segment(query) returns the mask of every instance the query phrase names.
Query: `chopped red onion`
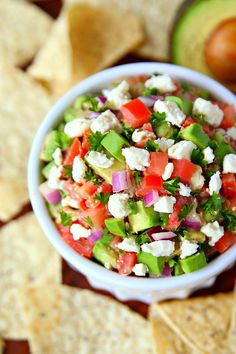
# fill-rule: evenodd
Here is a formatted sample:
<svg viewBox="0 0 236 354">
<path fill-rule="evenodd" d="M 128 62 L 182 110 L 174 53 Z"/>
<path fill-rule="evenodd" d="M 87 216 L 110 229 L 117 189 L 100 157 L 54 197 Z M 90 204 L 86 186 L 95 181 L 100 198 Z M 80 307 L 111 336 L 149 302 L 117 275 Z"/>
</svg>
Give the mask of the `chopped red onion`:
<svg viewBox="0 0 236 354">
<path fill-rule="evenodd" d="M 95 243 L 101 238 L 103 231 L 99 229 L 97 230 L 93 230 L 91 234 L 88 238 L 92 243 Z"/>
<path fill-rule="evenodd" d="M 150 236 L 156 241 L 161 240 L 173 239 L 172 238 L 176 237 L 176 234 L 170 231 L 171 232 L 167 231 L 169 232 L 162 232 L 154 233 Z"/>
<path fill-rule="evenodd" d="M 184 226 L 190 227 L 194 229 L 199 229 L 202 225 L 201 221 L 192 219 L 185 219 L 182 223 L 183 227 Z"/>
<path fill-rule="evenodd" d="M 152 234 L 157 233 L 162 231 L 160 230 L 162 230 L 160 226 L 156 226 L 152 228 L 147 231 L 147 235 L 152 239 L 153 239 L 152 236 Z"/>
<path fill-rule="evenodd" d="M 101 113 L 97 112 L 95 112 L 91 111 L 89 114 L 89 118 L 92 119 L 94 119 L 98 117 Z"/>
<path fill-rule="evenodd" d="M 152 107 L 154 105 L 155 101 L 156 100 L 152 98 L 147 96 L 139 96 L 138 98 L 148 107 Z"/>
<path fill-rule="evenodd" d="M 113 192 L 119 192 L 129 188 L 130 184 L 130 180 L 129 175 L 126 171 L 117 171 L 119 172 L 114 172 L 112 175 L 112 180 Z"/>
<path fill-rule="evenodd" d="M 61 194 L 59 190 L 54 190 L 50 188 L 49 188 L 47 180 L 46 182 L 42 183 L 39 188 L 43 196 L 50 204 L 57 205 L 61 200 Z"/>
<path fill-rule="evenodd" d="M 164 99 L 164 95 L 150 95 L 149 97 L 153 99 L 154 101 L 159 100 L 163 100 Z"/>
<path fill-rule="evenodd" d="M 107 98 L 103 96 L 98 96 L 97 98 L 100 103 L 104 104 L 107 100 Z"/>
<path fill-rule="evenodd" d="M 190 92 L 185 92 L 183 95 L 183 97 L 192 101 L 193 103 L 195 101 L 196 97 Z"/>
<path fill-rule="evenodd" d="M 171 276 L 172 270 L 168 263 L 166 262 L 163 269 L 162 274 L 162 276 L 166 277 Z"/>
<path fill-rule="evenodd" d="M 151 191 L 144 196 L 144 204 L 147 208 L 148 207 L 152 205 L 157 202 L 158 198 L 159 200 L 159 195 L 157 191 L 153 190 Z"/>
</svg>

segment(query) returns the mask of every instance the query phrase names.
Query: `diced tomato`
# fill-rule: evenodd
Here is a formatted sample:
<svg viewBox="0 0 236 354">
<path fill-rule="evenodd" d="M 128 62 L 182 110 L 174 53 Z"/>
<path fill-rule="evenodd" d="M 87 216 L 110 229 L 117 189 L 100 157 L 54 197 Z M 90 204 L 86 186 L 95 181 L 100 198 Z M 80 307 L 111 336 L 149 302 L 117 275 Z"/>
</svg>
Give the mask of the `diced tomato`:
<svg viewBox="0 0 236 354">
<path fill-rule="evenodd" d="M 58 223 L 57 225 L 56 223 L 57 228 L 61 235 L 63 235 L 69 233 L 70 233 L 70 226 L 63 226 L 63 225 Z"/>
<path fill-rule="evenodd" d="M 81 211 L 79 214 L 79 219 L 84 220 L 84 218 L 85 218 L 89 217 L 92 222 L 95 229 L 100 229 L 104 227 L 104 221 L 107 217 L 107 214 L 106 209 L 104 205 L 101 205 L 95 208 L 91 208 L 84 211 Z"/>
<path fill-rule="evenodd" d="M 236 113 L 235 109 L 233 105 L 224 104 L 220 106 L 224 113 L 223 119 L 220 126 L 221 128 L 226 129 L 230 128 L 234 126 L 236 122 Z"/>
<path fill-rule="evenodd" d="M 182 126 L 184 128 L 189 126 L 195 122 L 196 122 L 196 119 L 192 118 L 194 117 L 188 116 L 187 117 L 183 123 Z"/>
<path fill-rule="evenodd" d="M 121 241 L 122 243 L 122 238 L 118 236 L 114 235 L 112 240 L 109 245 L 113 250 L 117 251 L 118 249 L 117 250 L 117 246 Z"/>
<path fill-rule="evenodd" d="M 64 241 L 77 252 L 81 255 L 87 258 L 92 258 L 93 244 L 88 238 L 81 238 L 78 240 L 74 240 L 72 235 L 71 233 L 67 233 L 63 235 L 63 237 Z"/>
<path fill-rule="evenodd" d="M 181 88 L 181 87 L 180 83 L 174 80 L 174 83 L 176 87 L 176 90 L 171 93 L 174 95 L 176 95 Z"/>
<path fill-rule="evenodd" d="M 222 174 L 222 187 L 223 195 L 230 198 L 231 197 L 236 196 L 236 179 L 234 174 L 232 173 L 228 173 L 226 174 Z"/>
<path fill-rule="evenodd" d="M 204 184 L 201 190 L 200 195 L 201 198 L 206 198 L 210 197 L 209 190 L 210 189 L 208 189 L 206 184 Z"/>
<path fill-rule="evenodd" d="M 132 252 L 126 252 L 119 255 L 117 262 L 117 265 L 119 274 L 124 275 L 128 275 L 132 273 L 132 269 L 137 262 L 137 258 L 136 253 Z"/>
<path fill-rule="evenodd" d="M 151 132 L 153 132 L 153 129 L 151 123 L 147 123 L 143 124 L 143 125 L 141 129 L 144 130 Z"/>
<path fill-rule="evenodd" d="M 209 134 L 210 130 L 209 126 L 205 125 L 202 125 L 202 127 L 203 131 L 207 134 Z"/>
<path fill-rule="evenodd" d="M 150 152 L 150 166 L 146 169 L 145 174 L 157 174 L 158 176 L 162 176 L 163 173 L 168 162 L 168 154 L 163 152 Z"/>
<path fill-rule="evenodd" d="M 128 82 L 130 86 L 134 85 L 138 83 L 143 83 L 147 80 L 147 76 L 141 75 L 136 75 L 138 76 L 131 77 L 127 79 Z"/>
<path fill-rule="evenodd" d="M 79 200 L 81 199 L 80 197 L 79 190 L 80 186 L 73 182 L 68 180 L 64 182 L 63 187 L 71 199 Z"/>
<path fill-rule="evenodd" d="M 218 240 L 214 246 L 214 247 L 218 252 L 222 253 L 224 252 L 231 246 L 235 243 L 236 243 L 236 234 L 230 231 L 225 231 L 223 236 L 221 237 L 219 241 Z"/>
<path fill-rule="evenodd" d="M 122 112 L 124 119 L 125 124 L 130 127 L 134 128 L 141 127 L 145 122 L 146 124 L 149 120 L 151 115 L 151 111 L 147 108 L 143 102 L 137 98 L 136 98 L 123 105 L 120 110 Z"/>
<path fill-rule="evenodd" d="M 190 200 L 192 199 L 180 196 L 175 198 L 178 199 L 174 205 L 174 208 L 173 213 L 172 213 L 169 215 L 168 224 L 165 228 L 167 230 L 173 230 L 180 226 L 180 225 L 182 221 L 179 220 L 178 216 L 185 204 L 188 204 L 192 201 Z"/>
<path fill-rule="evenodd" d="M 174 178 L 179 177 L 183 182 L 187 182 L 189 181 L 196 170 L 196 165 L 189 161 L 190 160 L 181 159 L 179 160 L 173 159 L 174 169 L 171 178 Z"/>
<path fill-rule="evenodd" d="M 81 154 L 82 146 L 80 140 L 77 138 L 75 138 L 72 143 L 70 147 L 68 149 L 66 153 L 66 155 L 63 163 L 64 165 L 68 165 L 72 166 L 73 165 L 73 161 L 75 157 Z"/>
<path fill-rule="evenodd" d="M 143 197 L 148 193 L 153 190 L 158 191 L 162 189 L 163 185 L 163 181 L 161 177 L 156 175 L 147 175 L 146 177 L 145 175 L 142 181 L 139 185 L 136 190 L 136 195 L 139 197 Z"/>
<path fill-rule="evenodd" d="M 93 132 L 89 129 L 85 131 L 83 135 L 82 146 L 81 157 L 83 158 L 88 151 L 90 147 L 90 145 L 88 141 L 88 138 L 91 134 Z"/>
<path fill-rule="evenodd" d="M 89 181 L 86 181 L 84 184 L 78 187 L 78 192 L 81 198 L 85 199 L 85 200 L 92 196 L 97 190 L 98 186 L 94 185 L 93 182 Z"/>
</svg>

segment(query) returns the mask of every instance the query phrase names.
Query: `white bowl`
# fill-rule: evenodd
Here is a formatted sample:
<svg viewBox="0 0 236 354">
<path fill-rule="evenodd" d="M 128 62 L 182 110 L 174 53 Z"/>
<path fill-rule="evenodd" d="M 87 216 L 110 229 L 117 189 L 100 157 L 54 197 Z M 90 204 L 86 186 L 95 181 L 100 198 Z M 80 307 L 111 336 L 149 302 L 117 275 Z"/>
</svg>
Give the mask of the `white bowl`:
<svg viewBox="0 0 236 354">
<path fill-rule="evenodd" d="M 50 128 L 57 125 L 60 121 L 65 109 L 70 106 L 78 95 L 104 88 L 118 78 L 125 76 L 129 76 L 150 74 L 154 72 L 165 73 L 176 79 L 185 81 L 208 90 L 218 99 L 225 102 L 236 105 L 236 98 L 230 91 L 214 80 L 192 70 L 170 64 L 160 63 L 147 63 L 137 63 L 118 66 L 105 70 L 96 74 L 81 82 L 64 95 L 52 108 L 46 116 L 41 125 L 34 139 L 31 150 L 28 167 L 28 179 L 30 198 L 35 214 L 44 232 L 49 240 L 60 254 L 74 269 L 79 271 L 87 277 L 92 286 L 109 291 L 121 300 L 140 300 L 147 303 L 169 298 L 181 298 L 186 297 L 193 291 L 200 288 L 211 286 L 218 274 L 232 265 L 236 259 L 236 245 L 233 246 L 223 254 L 219 256 L 202 269 L 195 272 L 174 277 L 153 279 L 128 276 L 122 276 L 112 271 L 108 270 L 102 266 L 81 256 L 77 253 L 65 243 L 56 228 L 48 212 L 44 201 L 39 191 L 40 177 L 40 165 L 39 157 L 43 142 L 46 135 Z"/>
</svg>

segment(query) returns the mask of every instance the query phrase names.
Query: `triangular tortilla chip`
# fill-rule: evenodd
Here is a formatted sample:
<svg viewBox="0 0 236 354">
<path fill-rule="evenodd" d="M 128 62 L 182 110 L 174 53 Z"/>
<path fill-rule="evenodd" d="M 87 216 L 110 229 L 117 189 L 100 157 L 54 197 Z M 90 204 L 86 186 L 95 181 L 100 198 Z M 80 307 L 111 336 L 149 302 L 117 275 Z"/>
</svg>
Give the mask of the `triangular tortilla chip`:
<svg viewBox="0 0 236 354">
<path fill-rule="evenodd" d="M 4 345 L 5 346 L 3 341 L 0 337 L 0 354 L 3 354 L 4 349 Z"/>
<path fill-rule="evenodd" d="M 233 299 L 233 308 L 231 321 L 228 335 L 227 342 L 227 347 L 230 353 L 234 354 L 236 350 L 236 283 L 235 283 Z"/>
<path fill-rule="evenodd" d="M 22 309 L 25 321 L 27 326 L 32 353 L 37 354 L 47 353 L 54 354 L 62 353 L 79 354 L 119 354 L 124 353 L 141 354 L 139 353 L 151 354 L 152 350 L 150 342 L 151 340 L 147 321 L 140 315 L 132 311 L 127 307 L 108 297 L 100 295 L 90 291 L 73 288 L 65 286 L 49 286 L 47 287 L 33 288 L 29 289 L 25 296 L 21 295 Z"/>
</svg>

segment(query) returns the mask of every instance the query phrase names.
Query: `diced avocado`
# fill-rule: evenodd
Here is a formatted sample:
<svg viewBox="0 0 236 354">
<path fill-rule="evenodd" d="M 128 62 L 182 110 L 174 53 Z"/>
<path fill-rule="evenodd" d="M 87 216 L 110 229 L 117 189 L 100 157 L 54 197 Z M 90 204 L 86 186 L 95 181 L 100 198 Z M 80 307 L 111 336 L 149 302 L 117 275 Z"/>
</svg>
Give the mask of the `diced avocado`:
<svg viewBox="0 0 236 354">
<path fill-rule="evenodd" d="M 142 252 L 138 253 L 137 259 L 138 263 L 142 263 L 146 265 L 148 267 L 149 273 L 154 274 L 161 275 L 163 270 L 165 261 L 165 257 L 156 257 L 149 253 L 144 252 L 140 251 Z"/>
<path fill-rule="evenodd" d="M 175 276 L 182 275 L 184 273 L 182 269 L 180 264 L 178 263 L 177 262 L 174 266 L 174 274 Z"/>
<path fill-rule="evenodd" d="M 204 210 L 203 213 L 203 217 L 204 219 L 207 223 L 212 222 L 218 219 L 220 215 L 220 211 L 218 210 L 219 211 L 211 210 Z"/>
<path fill-rule="evenodd" d="M 155 131 L 158 137 L 160 137 L 171 138 L 173 135 L 175 131 L 175 130 L 168 122 L 164 121 L 160 122 L 155 128 Z"/>
<path fill-rule="evenodd" d="M 130 214 L 128 217 L 131 229 L 132 232 L 136 232 L 141 231 L 154 226 L 158 224 L 157 223 L 159 219 L 159 215 L 158 213 L 154 211 L 153 207 L 145 207 L 143 201 L 140 200 L 135 203 L 136 205 L 135 210 L 138 211 L 134 214 Z"/>
<path fill-rule="evenodd" d="M 55 161 L 52 161 L 50 162 L 46 165 L 43 167 L 42 171 L 42 175 L 47 179 L 49 178 L 49 174 L 52 167 L 55 166 L 56 166 L 54 162 Z"/>
<path fill-rule="evenodd" d="M 46 137 L 42 150 L 40 157 L 43 161 L 52 161 L 53 159 L 52 155 L 56 149 L 56 148 L 60 147 L 60 139 L 59 137 L 60 133 L 58 131 L 54 130 L 50 132 L 49 132 L 47 136 Z"/>
<path fill-rule="evenodd" d="M 182 111 L 186 114 L 191 114 L 193 105 L 192 101 L 188 99 L 182 98 L 175 96 L 166 96 L 165 99 L 165 101 L 170 101 L 175 102 Z"/>
<path fill-rule="evenodd" d="M 125 227 L 124 219 L 120 218 L 110 218 L 105 220 L 105 224 L 108 230 L 113 234 L 119 236 L 124 237 L 126 236 Z"/>
<path fill-rule="evenodd" d="M 201 243 L 205 242 L 206 237 L 201 231 L 193 229 L 188 229 L 188 231 L 190 235 L 189 239 L 187 240 L 191 241 L 195 241 L 199 243 Z"/>
<path fill-rule="evenodd" d="M 104 265 L 106 263 L 110 264 L 112 267 L 116 269 L 117 267 L 117 255 L 109 246 L 105 245 L 100 241 L 97 241 L 94 246 L 93 251 L 93 257 L 97 260 Z"/>
<path fill-rule="evenodd" d="M 114 159 L 114 162 L 112 166 L 108 168 L 103 168 L 89 164 L 90 166 L 98 176 L 102 177 L 107 183 L 112 184 L 112 175 L 114 172 L 123 171 L 127 168 L 126 167 L 125 163 Z"/>
<path fill-rule="evenodd" d="M 208 100 L 210 99 L 210 92 L 209 91 L 205 89 L 201 89 L 200 94 L 200 95 L 203 99 Z"/>
<path fill-rule="evenodd" d="M 198 270 L 206 266 L 207 264 L 206 258 L 204 252 L 203 252 L 198 253 L 198 254 L 187 257 L 184 259 L 180 259 L 179 261 L 184 273 L 190 273 Z"/>
<path fill-rule="evenodd" d="M 128 141 L 116 132 L 117 131 L 111 130 L 103 139 L 101 142 L 101 145 L 114 157 L 121 162 L 125 160 L 123 155 L 122 154 L 122 148 L 125 146 L 129 146 L 129 145 Z"/>
<path fill-rule="evenodd" d="M 89 97 L 90 96 L 85 95 L 81 95 L 83 96 L 79 96 L 75 101 L 74 104 L 74 108 L 77 109 L 81 109 L 83 108 L 83 104 L 88 101 Z"/>
<path fill-rule="evenodd" d="M 223 135 L 218 131 L 214 134 L 214 140 L 215 140 L 220 143 L 225 142 L 225 139 Z"/>
<path fill-rule="evenodd" d="M 198 123 L 194 123 L 189 126 L 181 130 L 180 135 L 183 139 L 191 141 L 195 144 L 200 148 L 202 149 L 206 148 L 209 144 L 210 140 L 209 136 L 204 132 L 201 126 Z"/>
<path fill-rule="evenodd" d="M 67 108 L 64 114 L 64 118 L 65 122 L 69 122 L 80 116 L 80 115 L 82 111 L 82 110 L 74 108 L 75 107 L 71 107 Z"/>
<path fill-rule="evenodd" d="M 62 207 L 61 203 L 60 203 L 56 205 L 50 204 L 52 203 L 47 203 L 47 206 L 50 213 L 54 218 L 57 218 L 59 215 L 60 210 L 61 212 Z"/>
</svg>

